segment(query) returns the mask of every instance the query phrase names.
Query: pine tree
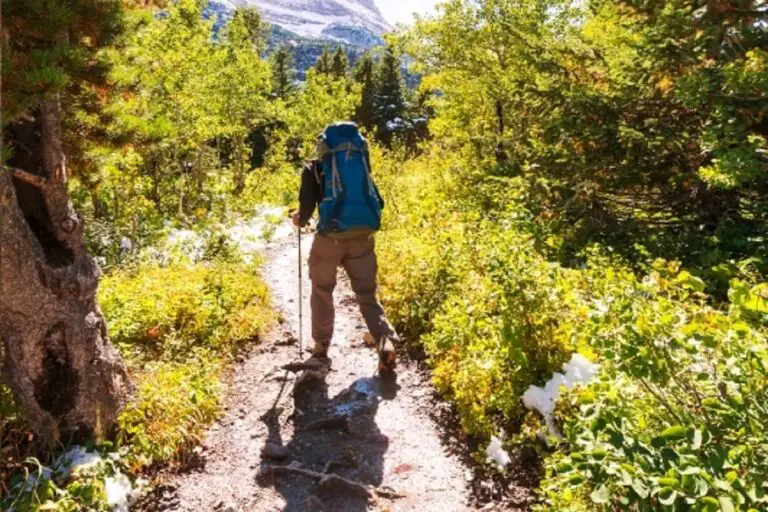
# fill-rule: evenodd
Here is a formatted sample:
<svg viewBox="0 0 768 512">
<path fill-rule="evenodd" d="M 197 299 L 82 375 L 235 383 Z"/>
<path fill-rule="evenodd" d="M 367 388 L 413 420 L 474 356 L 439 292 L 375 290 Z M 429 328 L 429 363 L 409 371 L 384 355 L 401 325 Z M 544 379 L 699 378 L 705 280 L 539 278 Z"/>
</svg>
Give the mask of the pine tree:
<svg viewBox="0 0 768 512">
<path fill-rule="evenodd" d="M 323 51 L 317 60 L 314 66 L 318 73 L 325 75 L 331 75 L 333 72 L 333 57 L 328 47 L 325 47 Z"/>
<path fill-rule="evenodd" d="M 338 79 L 345 79 L 347 76 L 349 64 L 349 59 L 346 52 L 343 47 L 339 46 L 333 56 L 331 63 L 331 75 Z"/>
<path fill-rule="evenodd" d="M 270 58 L 272 73 L 272 80 L 273 94 L 280 99 L 286 100 L 292 96 L 295 92 L 294 78 L 295 72 L 293 66 L 293 55 L 288 47 L 284 46 L 276 51 Z"/>
<path fill-rule="evenodd" d="M 251 47 L 256 54 L 261 54 L 266 48 L 265 27 L 260 14 L 259 10 L 253 7 L 244 7 L 236 10 L 228 28 L 228 37 L 236 46 L 247 45 Z"/>
<path fill-rule="evenodd" d="M 120 410 L 130 397 L 131 389 L 123 361 L 109 341 L 105 322 L 96 300 L 100 270 L 85 248 L 83 220 L 72 210 L 68 190 L 69 165 L 65 156 L 65 139 L 61 123 L 65 113 L 70 114 L 72 97 L 81 88 L 104 79 L 95 53 L 115 36 L 121 26 L 120 3 L 116 0 L 61 0 L 55 1 L 3 0 L 2 50 L 3 110 L 3 139 L 8 145 L 0 156 L 0 240 L 0 333 L 5 349 L 4 379 L 24 406 L 30 426 L 48 443 L 66 442 L 76 435 L 101 437 L 111 431 Z"/>
<path fill-rule="evenodd" d="M 374 61 L 370 52 L 366 52 L 356 65 L 353 76 L 354 80 L 361 86 L 361 100 L 356 110 L 355 119 L 358 125 L 366 129 L 369 133 L 373 131 L 376 125 L 376 98 L 375 69 Z"/>
<path fill-rule="evenodd" d="M 391 47 L 387 47 L 376 72 L 375 83 L 376 92 L 374 105 L 375 119 L 379 139 L 386 144 L 390 144 L 393 139 L 395 132 L 402 128 L 407 109 L 407 104 L 404 92 L 404 87 L 400 71 L 400 61 Z"/>
</svg>

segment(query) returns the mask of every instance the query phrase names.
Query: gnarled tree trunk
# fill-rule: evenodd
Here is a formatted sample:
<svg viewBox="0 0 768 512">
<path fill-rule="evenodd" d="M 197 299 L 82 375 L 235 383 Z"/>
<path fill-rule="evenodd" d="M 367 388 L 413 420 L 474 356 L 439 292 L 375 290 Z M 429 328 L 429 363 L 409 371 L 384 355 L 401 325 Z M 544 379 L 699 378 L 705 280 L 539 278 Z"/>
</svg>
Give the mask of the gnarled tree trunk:
<svg viewBox="0 0 768 512">
<path fill-rule="evenodd" d="M 7 167 L 0 167 L 0 333 L 5 349 L 4 378 L 25 407 L 30 425 L 42 438 L 50 443 L 104 436 L 112 429 L 119 411 L 130 397 L 131 386 L 121 357 L 109 342 L 104 319 L 96 301 L 96 294 L 100 273 L 99 268 L 85 250 L 82 222 L 72 210 L 67 191 L 66 167 L 61 140 L 61 110 L 57 100 L 47 100 L 37 112 L 9 128 L 15 152 Z"/>
</svg>

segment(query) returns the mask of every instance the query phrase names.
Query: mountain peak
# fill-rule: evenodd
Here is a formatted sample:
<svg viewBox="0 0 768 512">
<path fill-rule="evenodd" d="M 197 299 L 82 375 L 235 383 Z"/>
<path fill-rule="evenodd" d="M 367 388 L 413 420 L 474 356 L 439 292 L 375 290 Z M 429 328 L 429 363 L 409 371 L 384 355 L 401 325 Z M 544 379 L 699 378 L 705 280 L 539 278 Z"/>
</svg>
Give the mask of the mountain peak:
<svg viewBox="0 0 768 512">
<path fill-rule="evenodd" d="M 389 31 L 392 27 L 384 18 L 373 0 L 225 0 L 232 7 L 252 6 L 257 7 L 262 13 L 266 21 L 279 26 L 288 31 L 306 38 L 334 40 L 360 46 L 372 46 L 380 42 L 380 36 L 385 32 Z"/>
</svg>

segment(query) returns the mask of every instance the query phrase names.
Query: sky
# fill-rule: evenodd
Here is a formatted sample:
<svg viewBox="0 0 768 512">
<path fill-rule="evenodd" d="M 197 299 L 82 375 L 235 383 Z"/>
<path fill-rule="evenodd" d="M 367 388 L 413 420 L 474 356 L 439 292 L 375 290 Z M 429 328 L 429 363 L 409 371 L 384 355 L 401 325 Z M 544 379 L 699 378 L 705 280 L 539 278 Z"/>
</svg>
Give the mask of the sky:
<svg viewBox="0 0 768 512">
<path fill-rule="evenodd" d="M 426 13 L 430 12 L 439 0 L 375 0 L 383 16 L 391 23 L 408 23 L 413 20 L 412 12 Z"/>
</svg>

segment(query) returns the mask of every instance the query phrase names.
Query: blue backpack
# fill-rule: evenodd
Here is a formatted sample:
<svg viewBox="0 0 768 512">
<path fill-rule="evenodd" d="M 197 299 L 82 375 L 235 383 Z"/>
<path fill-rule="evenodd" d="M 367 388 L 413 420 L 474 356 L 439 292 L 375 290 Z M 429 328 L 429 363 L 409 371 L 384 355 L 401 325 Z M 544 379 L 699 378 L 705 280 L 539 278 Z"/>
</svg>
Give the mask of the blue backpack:
<svg viewBox="0 0 768 512">
<path fill-rule="evenodd" d="M 323 192 L 323 199 L 320 204 L 318 229 L 320 233 L 335 237 L 350 237 L 363 236 L 378 231 L 381 226 L 381 206 L 376 188 L 371 176 L 371 169 L 367 143 L 355 123 L 345 122 L 328 126 L 318 140 L 318 157 L 322 170 L 322 176 L 318 176 Z"/>
</svg>

